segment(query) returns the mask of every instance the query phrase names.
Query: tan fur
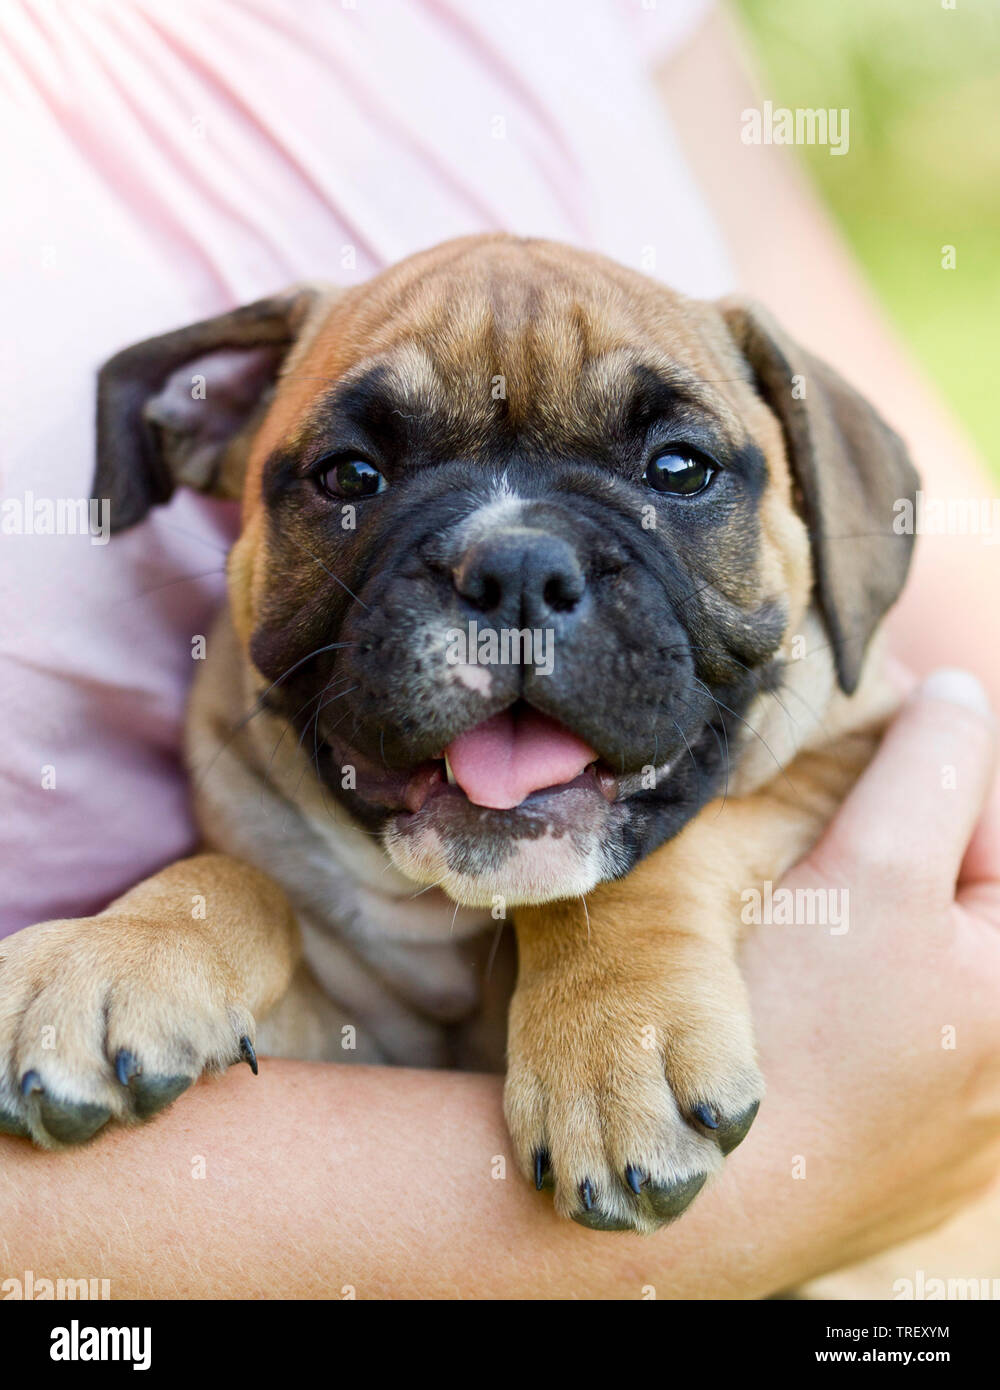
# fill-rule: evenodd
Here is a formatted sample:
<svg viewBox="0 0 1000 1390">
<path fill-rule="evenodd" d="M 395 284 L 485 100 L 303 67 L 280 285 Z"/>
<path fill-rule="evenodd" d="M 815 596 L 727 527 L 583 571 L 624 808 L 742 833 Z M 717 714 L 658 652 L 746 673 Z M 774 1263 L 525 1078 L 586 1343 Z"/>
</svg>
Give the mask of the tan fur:
<svg viewBox="0 0 1000 1390">
<path fill-rule="evenodd" d="M 31 1101 L 31 1135 L 45 1147 L 59 1146 L 59 1116 L 45 1113 L 54 1097 L 71 1097 L 76 1103 L 110 1110 L 113 1117 L 126 1122 L 140 1117 L 131 1091 L 117 1083 L 108 1063 L 122 1048 L 141 1056 L 147 1078 L 177 1079 L 179 1090 L 205 1072 L 217 1071 L 240 1059 L 240 1037 L 255 1038 L 257 1016 L 264 1016 L 286 992 L 298 954 L 298 933 L 292 912 L 281 890 L 257 869 L 221 855 L 205 854 L 174 864 L 121 897 L 95 917 L 45 923 L 23 930 L 0 943 L 3 1007 L 0 1016 L 0 1050 L 18 1077 L 44 1071 L 49 1094 Z"/>
<path fill-rule="evenodd" d="M 871 756 L 892 700 L 874 677 L 851 703 L 851 729 L 837 733 L 835 707 L 822 746 L 799 754 L 784 773 L 747 794 L 712 803 L 674 838 L 619 882 L 602 885 L 583 902 L 519 909 L 516 918 L 521 970 L 511 1009 L 505 1112 L 523 1172 L 532 1175 L 535 1151 L 543 1144 L 551 1159 L 557 1205 L 570 1213 L 585 1177 L 624 1219 L 635 1207 L 618 1178 L 627 1164 L 641 1168 L 654 1181 L 669 1185 L 719 1168 L 721 1160 L 716 1144 L 693 1130 L 686 1118 L 697 1103 L 707 1103 L 723 1114 L 739 1115 L 761 1097 L 764 1087 L 756 1065 L 747 993 L 736 962 L 741 890 L 780 877 L 812 844 Z"/>
</svg>

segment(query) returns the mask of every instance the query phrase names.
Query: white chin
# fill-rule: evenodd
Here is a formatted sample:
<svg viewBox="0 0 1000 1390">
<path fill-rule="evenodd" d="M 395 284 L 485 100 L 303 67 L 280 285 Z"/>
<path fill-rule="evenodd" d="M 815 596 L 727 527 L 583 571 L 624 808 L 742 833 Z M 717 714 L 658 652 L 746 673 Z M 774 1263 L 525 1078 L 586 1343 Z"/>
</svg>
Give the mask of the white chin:
<svg viewBox="0 0 1000 1390">
<path fill-rule="evenodd" d="M 385 838 L 386 848 L 396 868 L 418 883 L 439 885 L 456 903 L 473 908 L 500 908 L 501 914 L 514 907 L 577 897 L 592 890 L 604 876 L 603 856 L 597 847 L 588 854 L 582 854 L 569 835 L 548 833 L 515 841 L 506 853 L 477 864 L 475 873 L 449 867 L 447 851 L 436 829 L 427 825 L 414 834 L 401 835 L 388 828 Z"/>
</svg>

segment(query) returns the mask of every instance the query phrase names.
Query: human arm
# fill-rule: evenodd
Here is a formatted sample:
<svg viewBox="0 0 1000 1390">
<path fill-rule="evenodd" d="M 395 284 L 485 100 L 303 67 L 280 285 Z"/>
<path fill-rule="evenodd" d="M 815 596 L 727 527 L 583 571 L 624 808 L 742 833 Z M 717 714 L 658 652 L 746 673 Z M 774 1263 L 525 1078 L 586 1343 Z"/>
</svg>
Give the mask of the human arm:
<svg viewBox="0 0 1000 1390">
<path fill-rule="evenodd" d="M 848 882 L 852 925 L 843 936 L 777 925 L 755 929 L 744 952 L 769 1095 L 748 1138 L 682 1219 L 651 1237 L 594 1233 L 554 1217 L 548 1196 L 536 1194 L 515 1172 L 503 1125 L 499 1077 L 265 1061 L 256 1080 L 243 1067 L 197 1087 L 147 1129 L 112 1132 L 81 1150 L 46 1155 L 17 1140 L 0 1138 L 0 1274 L 108 1277 L 115 1297 L 342 1297 L 348 1288 L 361 1298 L 641 1298 L 651 1286 L 659 1298 L 756 1298 L 786 1288 L 934 1226 L 982 1191 L 1000 1165 L 1000 868 L 999 837 L 984 825 L 964 852 L 990 779 L 996 749 L 993 720 L 939 695 L 912 699 L 817 851 L 785 881 L 812 887 Z M 942 765 L 955 768 L 955 790 L 941 792 Z M 943 1049 L 941 1029 L 955 1026 L 960 1045 Z M 497 1156 L 506 1157 L 506 1176 L 495 1177 Z"/>
</svg>

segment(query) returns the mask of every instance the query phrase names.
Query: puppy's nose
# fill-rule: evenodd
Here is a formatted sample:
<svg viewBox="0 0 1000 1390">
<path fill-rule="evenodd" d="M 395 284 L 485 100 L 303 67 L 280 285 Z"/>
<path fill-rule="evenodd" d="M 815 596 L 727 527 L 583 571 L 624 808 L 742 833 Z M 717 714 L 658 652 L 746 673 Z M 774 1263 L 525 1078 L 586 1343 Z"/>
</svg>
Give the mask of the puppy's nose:
<svg viewBox="0 0 1000 1390">
<path fill-rule="evenodd" d="M 570 615 L 576 610 L 585 592 L 586 580 L 572 546 L 560 537 L 549 533 L 517 530 L 483 539 L 469 549 L 454 572 L 454 583 L 459 594 L 474 608 L 496 622 L 518 627 L 532 627 L 551 622 L 555 615 Z"/>
</svg>

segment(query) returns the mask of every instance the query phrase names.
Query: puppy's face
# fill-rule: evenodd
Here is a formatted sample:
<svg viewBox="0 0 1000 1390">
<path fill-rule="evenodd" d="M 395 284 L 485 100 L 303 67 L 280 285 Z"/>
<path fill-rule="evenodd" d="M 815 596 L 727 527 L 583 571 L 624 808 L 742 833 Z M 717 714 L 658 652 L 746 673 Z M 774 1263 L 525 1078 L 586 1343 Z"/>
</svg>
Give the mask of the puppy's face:
<svg viewBox="0 0 1000 1390">
<path fill-rule="evenodd" d="M 284 349 L 280 337 L 240 343 L 207 360 L 210 399 L 214 369 L 224 423 L 210 425 L 177 390 L 197 353 L 172 366 L 142 407 L 174 476 L 213 484 L 244 471 L 244 527 L 229 565 L 233 609 L 266 706 L 289 721 L 330 793 L 365 827 L 380 834 L 395 864 L 417 882 L 441 884 L 460 903 L 508 906 L 576 895 L 621 873 L 679 829 L 725 782 L 753 699 L 781 682 L 784 638 L 801 624 L 813 590 L 810 539 L 776 412 L 765 404 L 748 352 L 746 316 L 687 299 L 598 258 L 547 243 L 478 237 L 417 256 L 356 291 L 291 297 L 280 312 L 290 346 L 264 420 L 242 421 Z"/>
</svg>

